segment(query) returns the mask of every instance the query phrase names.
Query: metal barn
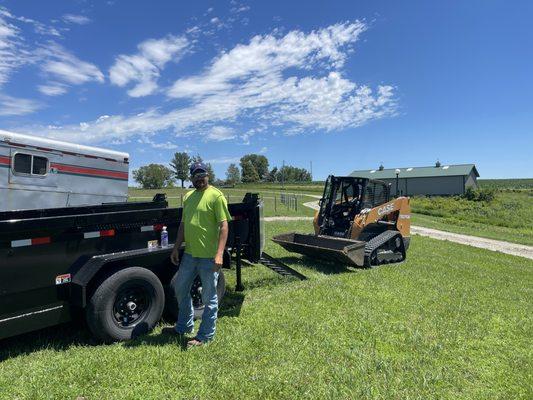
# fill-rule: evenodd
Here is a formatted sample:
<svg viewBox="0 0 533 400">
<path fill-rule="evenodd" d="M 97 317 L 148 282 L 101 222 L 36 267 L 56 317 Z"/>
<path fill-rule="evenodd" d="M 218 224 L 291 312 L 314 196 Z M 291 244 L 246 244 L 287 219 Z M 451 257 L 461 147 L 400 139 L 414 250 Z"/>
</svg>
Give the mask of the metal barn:
<svg viewBox="0 0 533 400">
<path fill-rule="evenodd" d="M 381 180 L 390 184 L 391 194 L 395 194 L 397 189 L 400 194 L 408 196 L 419 195 L 459 195 L 464 194 L 467 188 L 471 187 L 474 189 L 478 188 L 477 178 L 479 174 L 474 164 L 442 165 L 438 162 L 434 166 L 422 167 L 394 168 L 385 168 L 381 165 L 380 167 L 374 170 L 357 170 L 352 172 L 349 176 L 355 176 Z"/>
</svg>

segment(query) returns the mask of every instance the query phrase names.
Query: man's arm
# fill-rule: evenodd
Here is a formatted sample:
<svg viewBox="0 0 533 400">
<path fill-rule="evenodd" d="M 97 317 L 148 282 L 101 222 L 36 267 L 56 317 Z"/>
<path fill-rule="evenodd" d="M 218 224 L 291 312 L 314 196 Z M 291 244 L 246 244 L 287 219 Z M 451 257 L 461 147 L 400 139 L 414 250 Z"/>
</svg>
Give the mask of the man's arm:
<svg viewBox="0 0 533 400">
<path fill-rule="evenodd" d="M 178 230 L 177 237 L 173 250 L 171 254 L 171 262 L 176 265 L 180 264 L 179 263 L 179 250 L 184 240 L 184 226 L 183 221 L 181 221 Z"/>
<path fill-rule="evenodd" d="M 227 240 L 229 228 L 228 223 L 225 219 L 224 221 L 220 222 L 219 229 L 219 236 L 217 252 L 214 260 L 215 264 L 214 269 L 215 272 L 219 270 L 223 264 L 223 255 L 225 247 Z"/>
</svg>

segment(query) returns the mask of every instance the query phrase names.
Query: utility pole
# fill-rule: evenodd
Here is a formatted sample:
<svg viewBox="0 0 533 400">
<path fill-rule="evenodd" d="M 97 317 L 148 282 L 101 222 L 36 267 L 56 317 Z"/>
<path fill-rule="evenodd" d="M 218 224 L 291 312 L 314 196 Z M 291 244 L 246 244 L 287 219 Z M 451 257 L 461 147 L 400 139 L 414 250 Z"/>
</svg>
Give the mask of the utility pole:
<svg viewBox="0 0 533 400">
<path fill-rule="evenodd" d="M 313 181 L 313 177 L 312 166 L 312 161 L 310 161 L 310 169 L 311 181 Z"/>
</svg>

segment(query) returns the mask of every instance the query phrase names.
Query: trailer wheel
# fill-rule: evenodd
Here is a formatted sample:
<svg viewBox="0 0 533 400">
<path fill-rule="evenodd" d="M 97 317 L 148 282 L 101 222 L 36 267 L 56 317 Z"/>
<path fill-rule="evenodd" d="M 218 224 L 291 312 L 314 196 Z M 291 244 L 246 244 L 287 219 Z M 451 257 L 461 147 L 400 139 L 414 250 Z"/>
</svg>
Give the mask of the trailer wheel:
<svg viewBox="0 0 533 400">
<path fill-rule="evenodd" d="M 132 267 L 117 271 L 105 279 L 96 289 L 88 304 L 86 311 L 86 317 L 89 328 L 96 337 L 106 342 L 118 341 L 131 339 L 150 331 L 160 319 L 164 308 L 165 296 L 162 284 L 154 273 L 144 268 Z"/>
<path fill-rule="evenodd" d="M 176 321 L 178 316 L 178 304 L 175 293 L 174 284 L 177 274 L 177 272 L 172 279 L 167 291 L 167 297 L 165 309 L 165 314 L 167 318 L 173 321 Z M 191 290 L 191 296 L 193 301 L 194 313 L 194 319 L 201 319 L 204 308 L 201 297 L 201 281 L 198 275 L 194 281 Z M 217 285 L 217 294 L 219 305 L 225 293 L 225 277 L 223 271 L 219 269 L 219 275 Z"/>
</svg>

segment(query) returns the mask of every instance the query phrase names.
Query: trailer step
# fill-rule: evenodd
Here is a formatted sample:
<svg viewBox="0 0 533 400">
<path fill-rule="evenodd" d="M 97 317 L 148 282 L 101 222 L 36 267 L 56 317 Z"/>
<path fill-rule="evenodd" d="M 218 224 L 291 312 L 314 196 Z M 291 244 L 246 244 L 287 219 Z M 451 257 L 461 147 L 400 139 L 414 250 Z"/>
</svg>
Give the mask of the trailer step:
<svg viewBox="0 0 533 400">
<path fill-rule="evenodd" d="M 306 280 L 307 277 L 295 270 L 291 268 L 282 262 L 267 254 L 263 252 L 259 262 L 261 264 L 284 277 L 294 277 L 300 280 Z"/>
</svg>

